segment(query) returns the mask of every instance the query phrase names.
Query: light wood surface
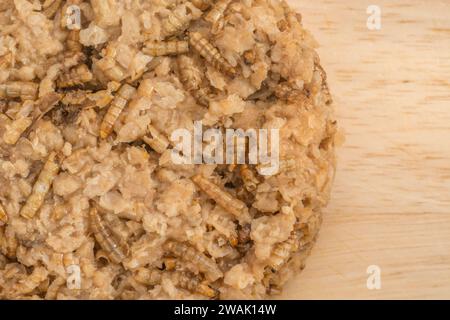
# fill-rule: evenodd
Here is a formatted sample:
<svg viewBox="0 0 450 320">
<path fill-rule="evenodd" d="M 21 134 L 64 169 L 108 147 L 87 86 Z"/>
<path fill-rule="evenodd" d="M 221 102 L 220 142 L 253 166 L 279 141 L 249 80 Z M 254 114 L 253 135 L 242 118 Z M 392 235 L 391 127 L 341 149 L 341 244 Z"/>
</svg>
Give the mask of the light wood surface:
<svg viewBox="0 0 450 320">
<path fill-rule="evenodd" d="M 345 131 L 346 141 L 339 151 L 338 170 L 330 205 L 326 210 L 320 236 L 303 272 L 286 286 L 282 298 L 295 299 L 335 298 L 342 299 L 432 299 L 450 299 L 450 1 L 389 0 L 289 0 L 291 4 L 302 13 L 304 24 L 314 35 L 321 45 L 319 51 L 323 65 L 327 71 L 340 125 Z M 382 12 L 382 30 L 369 31 L 366 25 L 368 5 L 379 5 Z M 381 290 L 367 290 L 367 268 L 372 264 L 381 268 Z"/>
</svg>

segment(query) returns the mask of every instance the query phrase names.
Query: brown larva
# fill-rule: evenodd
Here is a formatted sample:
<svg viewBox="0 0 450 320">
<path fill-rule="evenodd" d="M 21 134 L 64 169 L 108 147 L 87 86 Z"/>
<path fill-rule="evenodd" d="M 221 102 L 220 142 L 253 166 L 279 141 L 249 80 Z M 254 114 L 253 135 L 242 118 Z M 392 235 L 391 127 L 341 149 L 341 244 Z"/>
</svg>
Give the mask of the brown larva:
<svg viewBox="0 0 450 320">
<path fill-rule="evenodd" d="M 212 27 L 211 31 L 214 35 L 215 34 L 219 33 L 223 28 L 224 24 L 224 14 L 228 7 L 232 1 L 233 0 L 220 0 L 216 2 L 212 8 L 205 17 L 205 20 L 211 23 Z"/>
<path fill-rule="evenodd" d="M 250 217 L 248 209 L 245 203 L 223 190 L 218 186 L 207 179 L 200 175 L 197 175 L 191 178 L 194 183 L 209 197 L 213 200 L 224 209 L 238 218 L 242 222 L 249 221 Z"/>
<path fill-rule="evenodd" d="M 163 18 L 161 24 L 163 36 L 168 37 L 173 36 L 187 29 L 192 18 L 189 14 L 182 14 L 179 9 L 179 7 L 175 8 L 177 9 L 171 11 L 167 17 Z"/>
<path fill-rule="evenodd" d="M 129 253 L 129 249 L 128 244 L 117 235 L 112 230 L 100 217 L 96 208 L 95 207 L 91 207 L 89 214 L 91 230 L 96 240 L 100 246 L 106 253 L 111 260 L 113 262 L 118 264 L 128 257 Z"/>
<path fill-rule="evenodd" d="M 241 165 L 240 168 L 240 175 L 243 181 L 244 185 L 244 186 L 247 190 L 247 191 L 251 192 L 255 191 L 259 183 L 260 183 L 255 174 L 248 166 L 249 165 Z"/>
<path fill-rule="evenodd" d="M 62 1 L 62 0 L 48 0 L 44 2 L 43 9 L 44 9 L 42 13 L 48 18 L 51 19 L 53 18 L 61 5 Z"/>
<path fill-rule="evenodd" d="M 56 160 L 57 156 L 55 152 L 52 152 L 49 156 L 34 185 L 33 186 L 32 192 L 27 199 L 25 204 L 20 211 L 20 215 L 28 219 L 33 218 L 43 204 L 46 196 L 49 192 L 54 179 L 55 179 L 59 172 L 60 168 L 59 161 Z"/>
<path fill-rule="evenodd" d="M 142 138 L 142 140 L 158 153 L 161 154 L 168 148 L 170 143 L 168 139 L 154 127 L 152 125 L 148 125 L 148 134 Z"/>
<path fill-rule="evenodd" d="M 38 84 L 31 82 L 23 82 L 13 81 L 11 82 L 7 82 L 3 84 L 0 84 L 0 99 L 19 98 L 23 100 L 34 100 L 37 98 L 38 88 Z"/>
<path fill-rule="evenodd" d="M 67 73 L 62 74 L 59 78 L 57 83 L 58 87 L 63 88 L 67 88 L 82 85 L 92 80 L 93 76 L 89 69 L 85 64 L 81 64 L 72 69 Z"/>
<path fill-rule="evenodd" d="M 201 272 L 203 272 L 212 282 L 222 277 L 224 275 L 215 262 L 215 261 L 209 258 L 202 253 L 197 250 L 193 247 L 187 244 L 174 241 L 169 241 L 164 245 L 164 249 L 170 252 L 177 257 L 195 264 Z"/>
<path fill-rule="evenodd" d="M 116 121 L 128 103 L 135 93 L 136 89 L 128 84 L 124 84 L 120 89 L 111 104 L 107 112 L 104 117 L 102 122 L 100 126 L 100 137 L 103 139 L 107 138 L 110 134 Z"/>
<path fill-rule="evenodd" d="M 207 106 L 209 105 L 209 102 L 211 93 L 208 87 L 202 87 L 202 83 L 204 78 L 202 72 L 199 67 L 195 64 L 194 59 L 188 56 L 184 55 L 180 55 L 177 60 L 178 70 L 179 76 L 182 83 L 185 89 L 190 92 L 192 96 L 196 99 L 196 101 L 202 105 Z"/>
<path fill-rule="evenodd" d="M 146 54 L 156 57 L 158 56 L 175 55 L 181 54 L 189 52 L 189 44 L 187 41 L 179 40 L 169 40 L 171 41 L 151 42 L 147 42 L 142 50 Z"/>
<path fill-rule="evenodd" d="M 4 225 L 8 223 L 8 216 L 6 212 L 6 211 L 1 203 L 0 204 L 0 226 Z"/>
<path fill-rule="evenodd" d="M 281 242 L 274 246 L 272 253 L 269 259 L 269 266 L 274 270 L 279 270 L 288 260 L 292 255 L 294 253 L 299 249 L 299 243 L 301 235 L 301 231 L 294 231 L 289 238 L 285 242 Z"/>
<path fill-rule="evenodd" d="M 236 75 L 236 70 L 223 58 L 218 49 L 214 47 L 211 43 L 198 32 L 190 32 L 189 35 L 189 43 L 193 49 L 199 53 L 203 58 L 215 68 L 225 73 L 230 76 Z"/>
<path fill-rule="evenodd" d="M 210 298 L 216 297 L 217 292 L 206 284 L 201 282 L 199 278 L 195 275 L 189 272 L 173 272 L 173 279 L 180 288 L 187 290 L 191 292 L 200 294 Z"/>
</svg>

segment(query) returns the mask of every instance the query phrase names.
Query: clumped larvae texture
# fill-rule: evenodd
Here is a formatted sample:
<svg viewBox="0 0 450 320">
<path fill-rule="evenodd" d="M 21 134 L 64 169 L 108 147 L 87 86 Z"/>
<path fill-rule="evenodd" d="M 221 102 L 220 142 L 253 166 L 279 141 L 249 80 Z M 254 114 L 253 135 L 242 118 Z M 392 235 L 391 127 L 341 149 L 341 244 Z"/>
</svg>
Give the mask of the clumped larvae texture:
<svg viewBox="0 0 450 320">
<path fill-rule="evenodd" d="M 284 1 L 180 0 L 115 1 L 111 0 L 7 0 L 0 7 L 0 299 L 96 300 L 153 299 L 266 299 L 283 292 L 283 286 L 305 267 L 319 232 L 323 209 L 328 203 L 335 171 L 335 148 L 340 135 L 332 101 L 332 86 L 328 82 L 326 69 L 315 49 L 318 43 L 305 28 L 301 14 L 292 10 Z M 245 131 L 253 128 L 263 139 L 260 129 L 279 129 L 279 153 L 268 162 L 252 163 L 250 151 L 255 145 L 248 136 L 241 146 L 245 153 L 228 157 L 226 130 Z M 193 136 L 200 121 L 204 133 L 216 128 L 223 135 L 202 141 L 203 159 L 220 160 L 221 150 L 214 150 L 206 157 L 213 147 L 223 145 L 223 159 L 234 158 L 233 163 L 203 163 L 194 158 L 198 144 L 191 141 L 190 149 L 180 148 L 180 133 Z M 79 26 L 70 24 L 70 6 L 80 7 Z M 77 268 L 81 270 L 81 287 L 73 290 L 71 272 Z M 264 146 L 258 145 L 258 152 L 263 152 Z"/>
</svg>

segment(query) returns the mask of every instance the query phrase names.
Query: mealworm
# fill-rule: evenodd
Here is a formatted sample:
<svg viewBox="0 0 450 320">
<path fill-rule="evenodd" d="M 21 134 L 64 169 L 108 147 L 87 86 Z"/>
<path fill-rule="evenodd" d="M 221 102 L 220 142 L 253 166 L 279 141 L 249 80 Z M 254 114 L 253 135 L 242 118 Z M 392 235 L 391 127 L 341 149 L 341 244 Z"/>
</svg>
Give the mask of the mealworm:
<svg viewBox="0 0 450 320">
<path fill-rule="evenodd" d="M 187 29 L 191 20 L 191 16 L 187 14 L 182 14 L 179 9 L 181 7 L 177 7 L 176 9 L 171 11 L 168 16 L 163 19 L 161 23 L 162 30 L 163 36 L 168 37 L 173 36 Z"/>
<path fill-rule="evenodd" d="M 184 243 L 180 243 L 175 241 L 169 241 L 164 245 L 164 249 L 172 253 L 177 257 L 190 262 L 194 262 L 201 272 L 205 273 L 205 274 L 212 282 L 224 276 L 223 274 L 215 262 L 215 261 L 208 257 L 191 246 Z"/>
<path fill-rule="evenodd" d="M 116 121 L 136 91 L 136 89 L 128 84 L 124 84 L 120 89 L 111 104 L 111 105 L 106 113 L 100 126 L 100 137 L 105 140 L 111 133 L 114 125 Z"/>
<path fill-rule="evenodd" d="M 47 17 L 47 18 L 52 19 L 58 10 L 62 2 L 62 0 L 53 0 L 48 4 L 46 3 L 48 2 L 47 0 L 44 4 L 44 9 L 42 13 Z"/>
<path fill-rule="evenodd" d="M 185 272 L 173 272 L 173 278 L 179 287 L 186 290 L 203 295 L 207 297 L 212 298 L 216 296 L 217 292 L 206 284 L 201 282 L 199 278 L 195 275 L 191 273 Z"/>
<path fill-rule="evenodd" d="M 5 209 L 4 208 L 0 202 L 0 226 L 4 225 L 8 223 L 8 216 Z"/>
<path fill-rule="evenodd" d="M 67 88 L 76 86 L 81 85 L 90 81 L 93 79 L 93 75 L 85 64 L 82 64 L 72 69 L 67 73 L 61 74 L 59 78 L 57 83 L 58 87 L 63 88 Z"/>
<path fill-rule="evenodd" d="M 248 166 L 249 165 L 241 165 L 240 168 L 240 174 L 244 184 L 244 186 L 247 190 L 247 191 L 251 192 L 255 191 L 259 183 L 260 183 L 255 174 Z"/>
<path fill-rule="evenodd" d="M 239 219 L 243 221 L 249 221 L 250 219 L 248 209 L 245 203 L 223 190 L 218 186 L 207 179 L 200 175 L 197 175 L 191 178 L 194 183 L 209 197 L 213 200 L 224 209 L 235 216 Z"/>
<path fill-rule="evenodd" d="M 269 266 L 274 270 L 279 270 L 281 266 L 285 264 L 292 255 L 292 254 L 298 250 L 299 246 L 299 241 L 301 236 L 301 232 L 295 230 L 291 235 L 286 241 L 279 243 L 274 247 L 271 255 L 269 259 Z"/>
<path fill-rule="evenodd" d="M 25 204 L 20 211 L 20 215 L 28 219 L 34 218 L 33 217 L 42 206 L 44 202 L 46 196 L 49 192 L 54 179 L 55 179 L 58 174 L 60 169 L 60 165 L 56 161 L 56 153 L 52 152 L 49 156 L 34 185 L 32 191 L 31 195 L 27 199 Z"/>
<path fill-rule="evenodd" d="M 208 107 L 211 93 L 209 87 L 201 87 L 204 78 L 202 73 L 199 67 L 197 66 L 192 58 L 185 55 L 182 55 L 177 58 L 178 69 L 180 80 L 187 91 L 189 91 L 199 104 L 206 106 Z"/>
<path fill-rule="evenodd" d="M 106 253 L 111 260 L 113 262 L 118 264 L 128 257 L 129 253 L 129 249 L 128 244 L 117 235 L 112 230 L 106 223 L 104 223 L 100 217 L 96 208 L 92 207 L 89 212 L 90 222 L 91 229 L 97 242 L 98 242 L 100 246 Z"/>
<path fill-rule="evenodd" d="M 142 140 L 158 153 L 161 154 L 167 149 L 170 143 L 168 139 L 161 133 L 155 128 L 151 125 L 148 125 L 148 132 L 149 134 L 143 137 Z"/>
<path fill-rule="evenodd" d="M 214 34 L 216 34 L 223 29 L 224 23 L 224 14 L 228 7 L 232 1 L 233 0 L 219 0 L 208 13 L 205 17 L 205 20 L 211 23 L 212 27 L 211 32 Z"/>
<path fill-rule="evenodd" d="M 211 43 L 198 32 L 191 32 L 189 35 L 189 43 L 193 49 L 199 53 L 203 58 L 215 68 L 225 73 L 230 76 L 236 75 L 236 70 L 223 58 L 218 49 L 214 47 Z"/>
<path fill-rule="evenodd" d="M 37 96 L 38 88 L 38 84 L 31 82 L 23 82 L 13 81 L 11 82 L 7 82 L 3 84 L 0 84 L 0 99 L 16 98 L 20 98 L 23 100 L 35 100 Z"/>
<path fill-rule="evenodd" d="M 142 50 L 146 54 L 156 57 L 157 56 L 174 55 L 186 53 L 189 51 L 189 44 L 187 41 L 175 40 L 170 41 L 154 42 L 147 42 Z"/>
</svg>

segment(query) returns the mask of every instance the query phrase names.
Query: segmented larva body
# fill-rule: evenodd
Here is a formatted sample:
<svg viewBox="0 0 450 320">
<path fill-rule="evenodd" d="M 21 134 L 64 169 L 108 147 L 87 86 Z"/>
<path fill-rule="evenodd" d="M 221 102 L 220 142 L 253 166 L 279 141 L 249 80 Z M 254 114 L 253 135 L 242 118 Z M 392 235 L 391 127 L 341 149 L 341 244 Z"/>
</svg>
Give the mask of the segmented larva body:
<svg viewBox="0 0 450 320">
<path fill-rule="evenodd" d="M 232 1 L 233 0 L 220 0 L 215 3 L 215 4 L 205 17 L 205 20 L 211 23 L 212 27 L 211 32 L 214 34 L 216 34 L 222 30 L 224 25 L 224 14 L 227 9 Z"/>
<path fill-rule="evenodd" d="M 7 144 L 11 145 L 15 145 L 19 139 L 28 128 L 32 125 L 33 121 L 30 117 L 26 117 L 24 118 L 20 118 L 15 120 L 11 122 L 11 124 L 6 126 L 6 130 L 3 136 L 3 141 Z"/>
<path fill-rule="evenodd" d="M 152 42 L 147 42 L 142 50 L 145 54 L 150 55 L 155 57 L 158 56 L 174 55 L 183 54 L 189 52 L 189 44 L 187 41 L 177 40 L 170 40 L 172 41 Z"/>
<path fill-rule="evenodd" d="M 168 139 L 161 133 L 155 128 L 151 125 L 148 125 L 148 135 L 144 136 L 142 140 L 158 153 L 161 154 L 169 147 L 170 143 Z"/>
<path fill-rule="evenodd" d="M 20 98 L 23 100 L 35 100 L 37 97 L 38 88 L 38 84 L 31 82 L 21 82 L 13 81 L 11 82 L 7 82 L 3 84 L 0 84 L 0 99 L 16 98 Z"/>
<path fill-rule="evenodd" d="M 52 152 L 49 156 L 34 185 L 32 191 L 31 195 L 27 199 L 25 205 L 21 208 L 20 215 L 28 219 L 34 218 L 34 216 L 42 206 L 44 202 L 46 196 L 49 192 L 54 179 L 55 179 L 59 172 L 60 166 L 56 159 L 56 153 Z"/>
<path fill-rule="evenodd" d="M 274 247 L 269 260 L 269 266 L 275 270 L 279 270 L 288 260 L 292 255 L 294 253 L 299 249 L 299 242 L 301 233 L 298 231 L 294 231 L 291 235 L 286 241 L 279 243 Z"/>
<path fill-rule="evenodd" d="M 85 84 L 93 79 L 93 76 L 89 69 L 85 64 L 81 64 L 72 69 L 67 73 L 61 74 L 58 81 L 57 85 L 61 88 L 65 88 L 72 87 Z"/>
<path fill-rule="evenodd" d="M 134 273 L 133 278 L 137 281 L 146 285 L 152 286 L 156 285 L 160 283 L 162 278 L 162 273 L 160 270 L 154 269 L 150 269 L 143 267 L 139 267 Z"/>
<path fill-rule="evenodd" d="M 117 95 L 116 95 L 103 119 L 103 120 L 100 126 L 100 137 L 103 139 L 107 138 L 111 133 L 114 125 L 116 121 L 136 91 L 136 89 L 128 84 L 124 84 L 119 90 Z"/>
<path fill-rule="evenodd" d="M 210 91 L 208 87 L 201 87 L 203 80 L 203 75 L 199 67 L 195 64 L 194 59 L 188 56 L 184 55 L 180 55 L 177 60 L 179 76 L 182 83 L 185 89 L 191 93 L 198 103 L 205 106 L 209 106 L 210 95 Z"/>
<path fill-rule="evenodd" d="M 308 99 L 303 91 L 297 88 L 286 82 L 282 82 L 275 87 L 274 92 L 275 96 L 280 99 L 283 100 L 287 101 L 289 103 L 296 103 Z"/>
<path fill-rule="evenodd" d="M 249 165 L 241 165 L 240 168 L 240 174 L 244 184 L 244 187 L 250 192 L 251 192 L 255 191 L 259 183 L 260 183 L 255 174 L 248 166 Z"/>
<path fill-rule="evenodd" d="M 192 18 L 188 14 L 184 15 L 180 12 L 181 7 L 177 7 L 166 17 L 161 21 L 162 32 L 165 37 L 169 37 L 177 34 L 187 29 Z"/>
<path fill-rule="evenodd" d="M 238 218 L 242 222 L 246 222 L 250 221 L 250 216 L 246 204 L 240 200 L 234 197 L 230 194 L 222 189 L 218 186 L 207 179 L 200 175 L 197 175 L 191 178 L 194 183 L 209 197 L 213 200 L 224 209 Z"/>
<path fill-rule="evenodd" d="M 175 271 L 173 274 L 173 279 L 180 288 L 187 290 L 191 292 L 200 294 L 210 298 L 216 297 L 217 292 L 213 289 L 204 283 L 202 283 L 198 277 L 191 273 L 185 272 L 179 272 Z"/>
<path fill-rule="evenodd" d="M 89 212 L 90 222 L 91 229 L 97 242 L 98 242 L 100 246 L 106 253 L 112 262 L 119 264 L 128 257 L 129 253 L 129 248 L 126 242 L 116 235 L 106 223 L 104 223 L 100 217 L 96 208 L 92 207 Z"/>
<path fill-rule="evenodd" d="M 189 35 L 189 43 L 192 48 L 196 51 L 209 63 L 215 68 L 222 72 L 223 72 L 230 76 L 235 76 L 236 72 L 235 68 L 230 65 L 222 56 L 217 48 L 216 48 L 205 38 L 201 34 L 197 32 L 190 32 Z"/>
<path fill-rule="evenodd" d="M 170 252 L 177 257 L 189 262 L 196 263 L 196 265 L 202 273 L 203 272 L 209 279 L 209 280 L 214 281 L 224 276 L 223 274 L 215 262 L 215 261 L 209 258 L 191 246 L 184 243 L 180 243 L 175 241 L 169 241 L 164 245 L 164 249 Z"/>
<path fill-rule="evenodd" d="M 8 216 L 5 209 L 4 208 L 0 202 L 0 226 L 4 225 L 8 223 Z"/>
<path fill-rule="evenodd" d="M 180 76 L 180 80 L 183 84 L 186 90 L 189 91 L 197 90 L 201 84 L 203 79 L 203 75 L 200 69 L 194 62 L 193 58 L 186 55 L 181 55 L 177 58 L 178 70 Z"/>
</svg>

